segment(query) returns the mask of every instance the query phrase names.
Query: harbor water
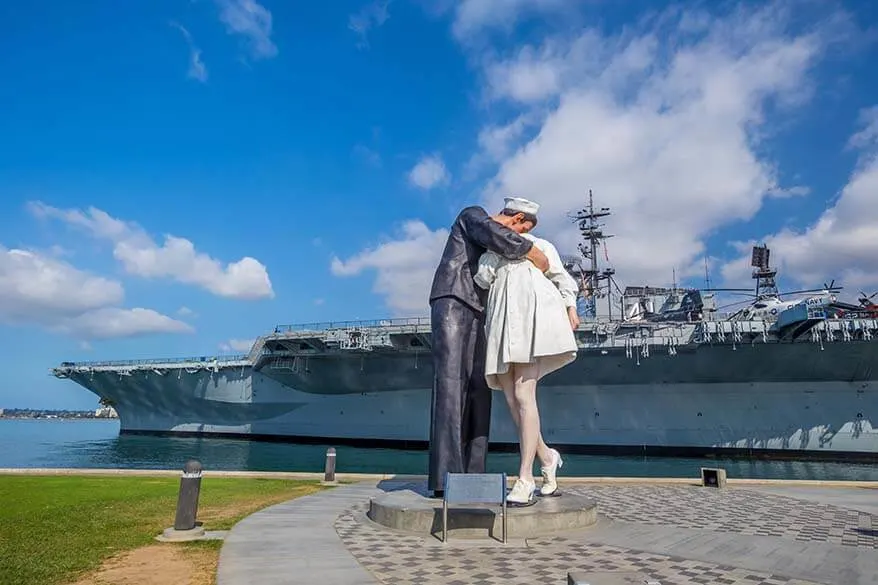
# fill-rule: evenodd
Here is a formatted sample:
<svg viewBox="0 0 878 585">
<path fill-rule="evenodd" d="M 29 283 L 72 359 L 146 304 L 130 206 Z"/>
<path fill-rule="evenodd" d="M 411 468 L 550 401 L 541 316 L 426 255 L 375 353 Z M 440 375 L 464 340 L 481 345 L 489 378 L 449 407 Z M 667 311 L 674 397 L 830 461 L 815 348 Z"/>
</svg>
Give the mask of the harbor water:
<svg viewBox="0 0 878 585">
<path fill-rule="evenodd" d="M 119 435 L 119 420 L 0 419 L 0 468 L 181 469 L 187 459 L 194 458 L 202 462 L 206 470 L 251 471 L 318 472 L 323 470 L 326 450 L 330 445 L 302 445 L 213 438 L 185 438 Z M 839 462 L 735 460 L 649 457 L 618 457 L 566 455 L 562 474 L 569 476 L 662 477 L 699 477 L 701 466 L 719 466 L 727 469 L 728 478 L 878 481 L 878 465 Z M 427 465 L 427 452 L 342 447 L 336 447 L 338 472 L 361 473 L 425 474 Z M 489 457 L 489 471 L 518 472 L 518 454 L 492 453 Z"/>
</svg>

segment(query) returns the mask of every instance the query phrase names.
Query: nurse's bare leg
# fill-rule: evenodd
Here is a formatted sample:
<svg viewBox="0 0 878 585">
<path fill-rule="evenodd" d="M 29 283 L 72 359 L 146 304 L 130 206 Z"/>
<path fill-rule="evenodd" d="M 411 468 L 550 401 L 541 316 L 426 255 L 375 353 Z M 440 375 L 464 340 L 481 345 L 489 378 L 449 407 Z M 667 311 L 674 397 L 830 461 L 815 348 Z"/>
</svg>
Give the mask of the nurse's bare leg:
<svg viewBox="0 0 878 585">
<path fill-rule="evenodd" d="M 503 391 L 512 418 L 515 425 L 520 443 L 521 439 L 521 417 L 520 413 L 521 409 L 515 394 L 514 363 L 506 373 L 497 375 L 498 381 Z M 540 432 L 537 448 L 537 453 L 545 453 L 549 450 Z"/>
<path fill-rule="evenodd" d="M 498 382 L 502 389 L 512 418 L 520 439 L 520 420 L 518 403 L 515 397 L 514 368 L 514 364 L 510 364 L 507 372 L 497 375 Z"/>
<path fill-rule="evenodd" d="M 520 439 L 521 461 L 519 476 L 533 483 L 533 465 L 535 456 L 539 456 L 541 462 L 551 462 L 552 454 L 542 438 L 536 398 L 536 390 L 539 368 L 538 363 L 514 364 L 514 396 L 517 404 Z"/>
</svg>

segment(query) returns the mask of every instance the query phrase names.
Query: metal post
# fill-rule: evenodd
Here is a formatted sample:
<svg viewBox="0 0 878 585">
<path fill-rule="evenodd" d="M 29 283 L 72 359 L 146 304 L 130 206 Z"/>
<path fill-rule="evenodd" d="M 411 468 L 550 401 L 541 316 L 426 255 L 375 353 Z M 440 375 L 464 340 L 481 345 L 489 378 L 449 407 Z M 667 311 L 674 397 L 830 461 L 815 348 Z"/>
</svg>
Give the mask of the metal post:
<svg viewBox="0 0 878 585">
<path fill-rule="evenodd" d="M 442 541 L 445 542 L 447 541 L 447 510 L 448 512 L 447 504 L 447 500 L 443 498 L 443 537 Z"/>
<path fill-rule="evenodd" d="M 503 543 L 506 544 L 507 542 L 507 502 L 504 496 L 502 506 L 502 518 L 503 526 L 502 530 L 503 534 Z"/>
<path fill-rule="evenodd" d="M 502 473 L 501 497 L 502 507 L 502 522 L 503 544 L 507 544 L 507 520 L 508 516 L 507 495 L 507 486 L 508 482 L 506 473 Z"/>
<path fill-rule="evenodd" d="M 336 458 L 336 449 L 333 447 L 329 447 L 326 452 L 325 473 L 324 482 L 331 483 L 335 482 Z"/>
<path fill-rule="evenodd" d="M 202 464 L 196 460 L 190 460 L 185 463 L 181 479 L 174 525 L 174 530 L 193 530 L 196 526 L 196 519 L 202 474 Z"/>
</svg>

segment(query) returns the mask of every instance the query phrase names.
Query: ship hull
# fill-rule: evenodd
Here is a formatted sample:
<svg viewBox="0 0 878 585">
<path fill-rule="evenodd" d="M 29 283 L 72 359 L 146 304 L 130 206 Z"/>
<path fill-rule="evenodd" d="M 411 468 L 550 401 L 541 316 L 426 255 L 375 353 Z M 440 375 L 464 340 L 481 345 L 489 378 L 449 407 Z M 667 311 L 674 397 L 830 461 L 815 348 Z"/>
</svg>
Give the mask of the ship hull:
<svg viewBox="0 0 878 585">
<path fill-rule="evenodd" d="M 575 363 L 543 379 L 538 390 L 543 434 L 548 443 L 571 453 L 695 456 L 708 455 L 727 456 L 878 460 L 878 431 L 871 426 L 878 412 L 878 344 L 867 342 L 828 344 L 758 344 L 679 347 L 675 354 L 655 350 L 648 356 L 616 350 L 582 351 Z M 432 369 L 429 355 L 391 353 L 383 355 L 344 354 L 310 359 L 306 365 L 288 368 L 240 366 L 190 371 L 169 369 L 162 374 L 146 369 L 122 375 L 111 369 L 69 373 L 70 379 L 111 402 L 121 418 L 121 433 L 136 433 L 219 436 L 254 439 L 422 449 L 427 447 L 430 412 Z M 502 393 L 494 392 L 490 441 L 495 450 L 517 450 L 516 434 Z"/>
</svg>

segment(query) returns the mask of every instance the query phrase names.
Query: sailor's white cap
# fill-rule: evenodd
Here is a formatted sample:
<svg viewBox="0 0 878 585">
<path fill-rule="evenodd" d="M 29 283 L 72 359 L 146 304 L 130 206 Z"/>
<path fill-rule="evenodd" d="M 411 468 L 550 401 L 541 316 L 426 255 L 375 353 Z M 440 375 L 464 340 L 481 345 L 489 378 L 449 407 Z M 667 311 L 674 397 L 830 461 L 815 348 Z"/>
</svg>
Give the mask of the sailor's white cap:
<svg viewBox="0 0 878 585">
<path fill-rule="evenodd" d="M 504 199 L 505 203 L 505 208 L 510 210 L 529 214 L 536 215 L 539 209 L 540 205 L 532 201 L 523 198 L 515 197 L 507 197 Z"/>
</svg>

